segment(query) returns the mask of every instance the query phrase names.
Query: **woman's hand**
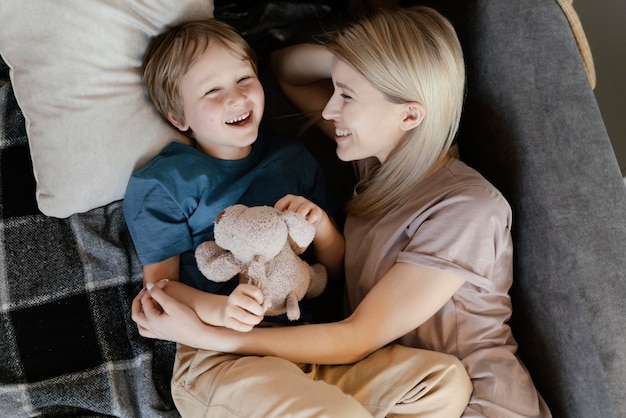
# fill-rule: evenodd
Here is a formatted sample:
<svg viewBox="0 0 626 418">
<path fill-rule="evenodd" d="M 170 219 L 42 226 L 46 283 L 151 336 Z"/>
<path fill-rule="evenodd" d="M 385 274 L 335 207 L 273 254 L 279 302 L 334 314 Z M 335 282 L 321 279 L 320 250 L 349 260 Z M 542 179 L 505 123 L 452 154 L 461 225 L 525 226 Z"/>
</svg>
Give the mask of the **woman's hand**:
<svg viewBox="0 0 626 418">
<path fill-rule="evenodd" d="M 132 319 L 136 322 L 140 335 L 148 338 L 159 339 L 183 343 L 194 347 L 193 337 L 203 332 L 204 325 L 192 309 L 163 292 L 162 288 L 166 285 L 167 281 L 163 280 L 156 284 L 150 283 L 134 298 L 132 305 Z"/>
<path fill-rule="evenodd" d="M 292 211 L 300 214 L 304 216 L 306 220 L 314 226 L 316 231 L 313 243 L 313 247 L 317 260 L 326 267 L 329 278 L 338 278 L 343 276 L 343 260 L 345 248 L 345 244 L 343 236 L 327 213 L 317 205 L 304 197 L 293 195 L 287 195 L 276 202 L 275 208 L 281 211 Z"/>
<path fill-rule="evenodd" d="M 318 228 L 322 227 L 324 222 L 331 222 L 325 211 L 320 208 L 319 206 L 302 196 L 298 196 L 289 194 L 278 200 L 274 206 L 278 211 L 290 211 L 298 213 L 306 218 L 306 220 L 318 229 Z"/>
<path fill-rule="evenodd" d="M 137 324 L 140 335 L 149 338 L 160 339 L 183 343 L 192 346 L 197 346 L 193 344 L 202 333 L 207 334 L 213 328 L 201 320 L 192 308 L 163 291 L 167 283 L 166 279 L 155 284 L 151 283 L 138 294 L 133 301 L 132 308 L 132 318 Z M 257 287 L 247 284 L 240 284 L 227 299 L 223 297 L 226 302 L 222 310 L 222 325 L 236 331 L 247 332 L 263 320 L 264 310 L 262 306 L 263 300 L 263 295 Z M 217 303 L 217 299 L 212 301 Z"/>
</svg>

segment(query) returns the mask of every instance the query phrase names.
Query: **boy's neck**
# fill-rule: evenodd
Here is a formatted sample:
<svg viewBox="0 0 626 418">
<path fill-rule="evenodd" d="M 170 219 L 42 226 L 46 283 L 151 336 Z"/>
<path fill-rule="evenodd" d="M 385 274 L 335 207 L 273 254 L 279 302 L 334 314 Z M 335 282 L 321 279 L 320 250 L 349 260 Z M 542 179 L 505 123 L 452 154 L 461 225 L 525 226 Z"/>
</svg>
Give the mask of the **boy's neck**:
<svg viewBox="0 0 626 418">
<path fill-rule="evenodd" d="M 252 151 L 253 144 L 243 147 L 204 147 L 195 140 L 194 147 L 203 153 L 217 159 L 226 160 L 240 160 L 245 158 L 249 156 Z"/>
</svg>

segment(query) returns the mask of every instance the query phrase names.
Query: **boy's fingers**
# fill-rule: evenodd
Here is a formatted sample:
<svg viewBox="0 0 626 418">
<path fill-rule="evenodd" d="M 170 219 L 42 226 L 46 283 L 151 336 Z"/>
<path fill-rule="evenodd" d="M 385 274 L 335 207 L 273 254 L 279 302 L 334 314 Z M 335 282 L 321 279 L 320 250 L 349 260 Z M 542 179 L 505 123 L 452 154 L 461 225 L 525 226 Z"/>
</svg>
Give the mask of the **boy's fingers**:
<svg viewBox="0 0 626 418">
<path fill-rule="evenodd" d="M 250 331 L 253 327 L 262 321 L 263 316 L 257 316 L 243 310 L 240 310 L 235 316 L 229 317 L 228 322 L 226 326 L 237 331 L 244 332 Z"/>
<path fill-rule="evenodd" d="M 239 286 L 241 286 L 242 292 L 244 295 L 252 299 L 259 304 L 263 304 L 264 296 L 261 290 L 256 286 L 249 284 L 243 284 Z"/>
<path fill-rule="evenodd" d="M 253 329 L 254 325 L 245 324 L 235 320 L 233 320 L 233 322 L 229 324 L 226 324 L 227 327 L 236 331 L 241 332 L 247 332 Z"/>
<path fill-rule="evenodd" d="M 254 316 L 258 318 L 259 317 L 263 317 L 264 313 L 264 309 L 261 303 L 247 303 L 246 306 L 242 306 L 243 310 L 249 314 Z"/>
<path fill-rule="evenodd" d="M 242 297 L 238 298 L 232 300 L 232 304 L 227 308 L 229 311 L 231 316 L 235 317 L 240 316 L 244 313 L 258 317 L 262 317 L 264 313 L 264 309 L 261 302 L 257 302 L 246 296 L 242 294 Z"/>
<path fill-rule="evenodd" d="M 259 323 L 263 318 L 263 316 L 260 316 L 252 314 L 248 312 L 244 312 L 237 318 L 237 321 L 247 327 L 249 326 L 253 326 Z"/>
</svg>

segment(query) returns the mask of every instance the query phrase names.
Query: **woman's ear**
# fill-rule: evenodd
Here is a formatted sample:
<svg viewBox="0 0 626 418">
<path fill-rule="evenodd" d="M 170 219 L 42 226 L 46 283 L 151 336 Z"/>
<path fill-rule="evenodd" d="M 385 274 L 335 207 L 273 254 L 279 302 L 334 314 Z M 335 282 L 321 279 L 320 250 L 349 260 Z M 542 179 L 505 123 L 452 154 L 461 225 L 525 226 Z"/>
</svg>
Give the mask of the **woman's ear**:
<svg viewBox="0 0 626 418">
<path fill-rule="evenodd" d="M 404 104 L 404 109 L 403 118 L 401 124 L 401 129 L 407 131 L 411 130 L 420 125 L 425 115 L 425 110 L 422 104 L 415 102 L 408 102 Z"/>
<path fill-rule="evenodd" d="M 189 129 L 189 125 L 184 122 L 185 121 L 180 122 L 175 118 L 171 112 L 168 112 L 168 121 L 175 127 L 182 132 L 184 132 L 188 130 Z"/>
</svg>

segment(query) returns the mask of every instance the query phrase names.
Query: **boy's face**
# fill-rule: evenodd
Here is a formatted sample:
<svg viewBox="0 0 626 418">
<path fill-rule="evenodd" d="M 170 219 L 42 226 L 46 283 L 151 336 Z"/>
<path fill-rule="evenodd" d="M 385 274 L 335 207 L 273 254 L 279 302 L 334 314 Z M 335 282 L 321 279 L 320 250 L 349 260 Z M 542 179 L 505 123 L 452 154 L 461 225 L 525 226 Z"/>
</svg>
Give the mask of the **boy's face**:
<svg viewBox="0 0 626 418">
<path fill-rule="evenodd" d="M 258 130 L 264 110 L 264 91 L 249 61 L 241 59 L 218 43 L 213 42 L 181 79 L 181 88 L 185 121 L 177 122 L 170 117 L 170 121 L 181 131 L 192 130 L 199 149 L 207 154 L 220 159 L 242 159 L 250 153 L 251 147 L 258 135 Z"/>
</svg>

